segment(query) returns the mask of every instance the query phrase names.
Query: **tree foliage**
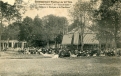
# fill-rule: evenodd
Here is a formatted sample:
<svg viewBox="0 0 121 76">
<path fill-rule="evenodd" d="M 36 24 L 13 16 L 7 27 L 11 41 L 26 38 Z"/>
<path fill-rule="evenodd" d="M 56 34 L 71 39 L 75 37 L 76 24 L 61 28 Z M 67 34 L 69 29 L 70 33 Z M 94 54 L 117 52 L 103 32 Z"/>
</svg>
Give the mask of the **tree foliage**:
<svg viewBox="0 0 121 76">
<path fill-rule="evenodd" d="M 33 19 L 30 17 L 25 17 L 21 23 L 15 22 L 11 24 L 8 25 L 10 26 L 3 28 L 5 29 L 2 35 L 2 39 L 6 39 L 7 41 L 8 37 L 10 39 L 16 39 L 20 41 L 27 41 L 30 45 L 31 46 L 37 46 L 35 47 L 44 45 L 48 42 L 54 42 L 56 41 L 57 43 L 61 43 L 62 39 L 62 35 L 63 31 L 65 31 L 64 27 L 65 29 L 65 27 L 68 23 L 67 24 L 67 19 L 64 17 L 60 17 L 52 15 L 49 15 L 42 18 L 42 19 L 37 16 Z"/>
<path fill-rule="evenodd" d="M 42 18 L 43 22 L 43 26 L 45 27 L 45 37 L 46 41 L 50 41 L 57 37 L 59 35 L 57 34 L 63 33 L 64 29 L 65 31 L 65 26 L 69 25 L 68 24 L 67 19 L 64 17 L 60 17 L 52 15 L 47 15 L 49 16 L 46 16 Z"/>
<path fill-rule="evenodd" d="M 32 18 L 28 17 L 24 18 L 22 23 L 20 27 L 19 39 L 20 41 L 24 41 L 24 40 L 28 41 L 31 37 L 32 30 L 33 22 Z"/>
<path fill-rule="evenodd" d="M 87 28 L 89 24 L 88 23 L 89 19 L 90 21 L 91 16 L 89 15 L 92 15 L 93 11 L 91 10 L 95 9 L 93 7 L 94 2 L 97 2 L 97 0 L 94 0 L 93 2 L 90 0 L 89 2 L 81 1 L 76 2 L 73 8 L 73 9 L 70 10 L 70 13 L 72 17 L 73 21 L 74 21 L 71 27 L 72 29 L 72 26 L 75 27 L 81 27 L 77 29 L 79 30 L 80 28 L 81 30 L 79 32 L 81 36 L 81 50 L 83 50 L 83 43 L 84 45 L 83 41 L 84 37 L 85 30 L 84 32 L 85 28 Z"/>
<path fill-rule="evenodd" d="M 18 10 L 17 10 L 15 5 L 11 5 L 7 3 L 5 3 L 1 1 L 0 2 L 1 13 L 0 11 L 1 15 L 1 20 L 3 20 L 9 23 L 10 25 L 10 21 L 14 21 L 21 18 L 21 15 Z"/>
<path fill-rule="evenodd" d="M 49 15 L 45 16 L 41 19 L 38 15 L 33 19 L 30 17 L 26 17 L 22 19 L 24 20 L 20 19 L 23 17 L 21 17 L 22 13 L 21 12 L 20 14 L 21 10 L 25 12 L 26 10 L 25 7 L 26 7 L 28 7 L 26 3 L 23 2 L 23 0 L 15 0 L 19 2 L 17 2 L 13 5 L 9 5 L 8 3 L 3 3 L 5 2 L 0 1 L 1 13 L 1 25 L 3 21 L 9 22 L 7 23 L 10 24 L 6 27 L 4 27 L 4 30 L 2 34 L 2 39 L 16 39 L 20 41 L 24 41 L 24 40 L 31 44 L 32 45 L 39 46 L 42 41 L 42 44 L 44 40 L 44 44 L 48 42 L 52 42 L 57 41 L 55 42 L 60 43 L 62 39 L 62 33 L 64 34 L 66 29 L 68 29 L 64 27 L 68 25 L 68 22 L 66 18 L 65 17 L 61 17 L 53 15 Z M 32 7 L 31 6 L 31 5 L 28 6 L 31 8 L 36 8 L 37 10 L 36 6 Z M 24 8 L 24 5 L 23 6 L 21 5 L 24 4 L 25 4 L 25 6 Z M 22 3 L 23 4 L 20 4 L 18 3 Z M 16 21 L 13 23 L 11 22 Z M 40 43 L 37 42 L 40 41 Z"/>
<path fill-rule="evenodd" d="M 102 0 L 102 4 L 100 6 L 99 10 L 95 11 L 94 16 L 96 19 L 95 20 L 97 24 L 96 26 L 98 26 L 97 29 L 98 33 L 97 37 L 102 40 L 103 39 L 108 40 L 106 39 L 110 40 L 114 40 L 115 42 L 115 48 L 117 45 L 116 46 L 117 42 L 117 38 L 121 27 L 120 20 L 121 22 L 121 14 L 119 12 L 121 11 L 120 8 L 121 10 L 121 5 L 119 4 L 121 4 L 119 0 Z M 100 19 L 98 18 L 96 17 L 100 17 Z"/>
<path fill-rule="evenodd" d="M 20 24 L 15 22 L 11 24 L 7 27 L 3 27 L 4 31 L 3 29 L 2 38 L 2 40 L 7 40 L 8 39 L 13 40 L 14 38 L 14 40 L 18 39 L 18 35 L 20 30 L 19 27 Z"/>
</svg>

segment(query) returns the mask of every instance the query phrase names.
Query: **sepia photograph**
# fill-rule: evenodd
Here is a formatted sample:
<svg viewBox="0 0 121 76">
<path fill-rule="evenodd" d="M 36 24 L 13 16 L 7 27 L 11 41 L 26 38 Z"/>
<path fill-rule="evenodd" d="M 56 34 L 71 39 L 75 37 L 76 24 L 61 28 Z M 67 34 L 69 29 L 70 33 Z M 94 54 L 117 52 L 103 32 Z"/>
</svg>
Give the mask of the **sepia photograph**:
<svg viewBox="0 0 121 76">
<path fill-rule="evenodd" d="M 121 19 L 121 0 L 0 0 L 0 76 L 121 76 Z"/>
</svg>

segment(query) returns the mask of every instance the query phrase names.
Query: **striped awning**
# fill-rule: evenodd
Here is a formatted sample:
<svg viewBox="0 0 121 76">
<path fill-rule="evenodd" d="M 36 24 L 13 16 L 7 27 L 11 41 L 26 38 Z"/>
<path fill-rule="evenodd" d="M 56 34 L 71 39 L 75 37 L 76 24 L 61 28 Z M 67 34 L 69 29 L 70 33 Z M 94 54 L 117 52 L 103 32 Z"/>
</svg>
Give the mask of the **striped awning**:
<svg viewBox="0 0 121 76">
<path fill-rule="evenodd" d="M 84 39 L 83 40 L 84 44 L 99 44 L 99 42 L 96 38 L 96 34 L 85 34 Z"/>
<path fill-rule="evenodd" d="M 77 45 L 81 44 L 81 41 L 79 33 L 76 33 L 72 34 L 68 34 L 63 36 L 62 45 L 71 45 L 72 44 Z M 86 44 L 99 44 L 99 42 L 96 38 L 96 34 L 84 34 L 83 43 Z"/>
</svg>

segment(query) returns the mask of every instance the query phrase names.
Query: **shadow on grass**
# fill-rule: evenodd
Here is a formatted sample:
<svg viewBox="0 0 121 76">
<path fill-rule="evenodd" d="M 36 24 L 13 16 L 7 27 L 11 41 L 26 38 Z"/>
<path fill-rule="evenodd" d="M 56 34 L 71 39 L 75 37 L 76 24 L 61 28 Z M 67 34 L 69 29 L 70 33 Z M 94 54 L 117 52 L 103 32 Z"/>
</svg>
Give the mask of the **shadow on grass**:
<svg viewBox="0 0 121 76">
<path fill-rule="evenodd" d="M 51 76 L 120 76 L 120 74 L 116 74 L 114 73 L 114 74 L 111 73 L 87 73 L 86 75 L 85 73 L 78 74 L 78 73 L 76 74 L 76 73 L 74 73 L 72 74 L 72 73 L 61 73 L 61 74 L 55 74 Z M 114 74 L 115 74 L 115 75 Z"/>
<path fill-rule="evenodd" d="M 101 63 L 112 64 L 116 64 L 114 63 L 118 64 L 116 63 L 121 63 L 121 57 L 115 57 L 117 56 L 113 57 L 107 57 L 109 56 L 100 57 L 102 56 L 95 57 L 91 56 L 93 57 L 76 57 L 74 58 L 70 57 L 66 57 L 62 59 L 71 60 L 78 60 L 76 59 L 83 60 L 91 60 L 92 63 Z"/>
<path fill-rule="evenodd" d="M 101 67 L 99 71 L 94 71 L 93 69 L 90 71 L 83 72 L 83 71 L 78 72 L 74 73 L 76 72 L 72 73 L 58 73 L 51 75 L 54 76 L 120 76 L 120 70 L 114 67 L 102 67 L 102 69 Z"/>
<path fill-rule="evenodd" d="M 101 63 L 112 64 L 116 64 L 121 63 L 121 58 L 119 57 L 104 57 L 100 58 L 102 57 L 98 57 L 94 59 L 97 59 L 96 63 Z"/>
<path fill-rule="evenodd" d="M 102 73 L 96 74 L 97 73 L 85 74 L 75 74 L 67 73 L 64 73 L 60 74 L 56 74 L 51 76 L 121 76 L 119 75 L 113 75 L 105 73 L 101 74 Z"/>
</svg>

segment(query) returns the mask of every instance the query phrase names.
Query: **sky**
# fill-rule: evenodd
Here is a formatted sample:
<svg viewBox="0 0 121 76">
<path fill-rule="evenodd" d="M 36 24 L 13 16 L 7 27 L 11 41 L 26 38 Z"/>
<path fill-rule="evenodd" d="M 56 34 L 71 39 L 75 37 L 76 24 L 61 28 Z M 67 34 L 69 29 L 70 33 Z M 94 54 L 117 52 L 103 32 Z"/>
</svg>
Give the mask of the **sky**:
<svg viewBox="0 0 121 76">
<path fill-rule="evenodd" d="M 28 10 L 23 14 L 23 17 L 28 16 L 33 18 L 37 15 L 39 15 L 40 19 L 41 18 L 44 16 L 51 14 L 53 14 L 57 16 L 64 16 L 68 18 L 69 18 L 68 13 L 68 9 L 66 8 L 42 8 L 38 10 L 36 9 L 30 10 L 29 8 L 25 8 Z M 4 0 L 2 1 L 7 2 L 12 5 L 14 4 L 15 0 Z M 72 6 L 79 0 L 59 0 L 62 1 L 72 1 L 71 6 Z M 35 3 L 35 0 L 29 0 L 30 5 L 31 4 Z M 25 3 L 28 3 L 28 0 L 24 0 Z M 48 0 L 37 0 L 40 1 L 50 1 Z M 52 1 L 60 1 L 58 0 L 49 0 Z M 70 6 L 70 8 L 71 8 L 71 7 Z"/>
<path fill-rule="evenodd" d="M 67 18 L 69 22 L 70 24 L 71 22 L 71 18 L 69 14 L 68 9 L 69 11 L 78 0 L 36 0 L 37 1 L 70 1 L 73 3 L 70 3 L 70 8 L 42 8 L 38 10 L 36 9 L 32 9 L 32 11 L 27 5 L 33 4 L 35 4 L 35 0 L 28 0 L 23 0 L 25 4 L 27 4 L 26 6 L 26 10 L 28 10 L 24 13 L 21 13 L 23 18 L 25 18 L 27 16 L 31 17 L 32 18 L 33 18 L 38 15 L 40 18 L 41 18 L 47 15 L 52 14 L 58 16 L 63 16 Z M 14 4 L 15 0 L 2 0 L 3 2 L 7 2 L 12 5 Z M 88 0 L 81 0 L 84 1 L 90 1 Z"/>
</svg>

